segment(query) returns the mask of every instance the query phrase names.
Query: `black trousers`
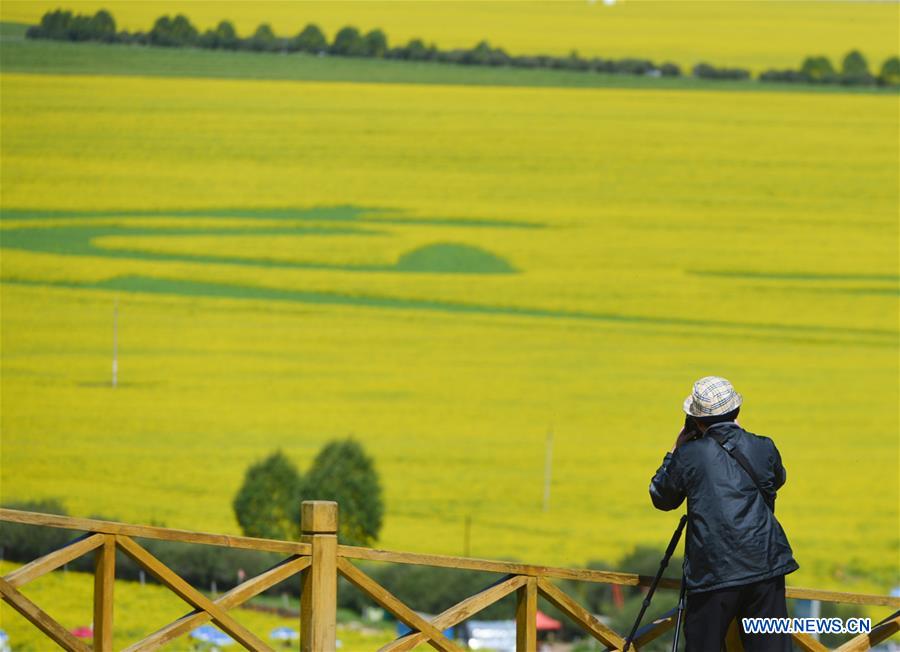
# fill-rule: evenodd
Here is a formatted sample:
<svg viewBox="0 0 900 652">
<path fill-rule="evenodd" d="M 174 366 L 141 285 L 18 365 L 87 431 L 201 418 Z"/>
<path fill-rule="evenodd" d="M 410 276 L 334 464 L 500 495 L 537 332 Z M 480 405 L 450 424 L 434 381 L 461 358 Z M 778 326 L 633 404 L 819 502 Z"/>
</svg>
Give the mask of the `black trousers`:
<svg viewBox="0 0 900 652">
<path fill-rule="evenodd" d="M 790 634 L 744 634 L 741 624 L 741 617 L 787 617 L 784 575 L 771 579 L 734 587 L 691 594 L 687 595 L 684 625 L 686 646 L 686 652 L 718 652 L 722 650 L 728 629 L 732 621 L 737 618 L 742 644 L 746 652 L 788 652 L 792 650 Z"/>
</svg>

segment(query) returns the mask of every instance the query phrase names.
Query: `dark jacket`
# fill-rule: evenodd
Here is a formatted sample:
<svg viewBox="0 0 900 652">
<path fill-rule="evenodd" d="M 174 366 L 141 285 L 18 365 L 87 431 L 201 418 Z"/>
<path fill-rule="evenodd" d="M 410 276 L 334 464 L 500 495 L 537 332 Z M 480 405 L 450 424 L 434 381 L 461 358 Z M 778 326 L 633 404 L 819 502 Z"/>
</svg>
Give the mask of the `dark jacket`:
<svg viewBox="0 0 900 652">
<path fill-rule="evenodd" d="M 785 534 L 757 487 L 743 468 L 713 439 L 705 435 L 680 445 L 673 454 L 668 452 L 650 484 L 650 493 L 654 506 L 662 510 L 675 510 L 687 498 L 688 520 L 684 569 L 687 591 L 691 593 L 741 585 L 790 573 L 799 568 Z M 787 480 L 778 450 L 771 439 L 747 432 L 734 422 L 711 425 L 707 434 L 715 429 L 744 454 L 754 471 L 761 486 L 774 502 L 775 493 Z"/>
</svg>

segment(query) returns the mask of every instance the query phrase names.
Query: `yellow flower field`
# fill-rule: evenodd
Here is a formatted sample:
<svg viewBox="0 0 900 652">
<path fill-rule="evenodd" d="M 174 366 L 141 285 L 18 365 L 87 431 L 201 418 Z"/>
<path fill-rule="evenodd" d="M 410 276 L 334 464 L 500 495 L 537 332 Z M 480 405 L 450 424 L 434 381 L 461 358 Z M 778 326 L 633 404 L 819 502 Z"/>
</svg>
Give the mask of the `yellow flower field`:
<svg viewBox="0 0 900 652">
<path fill-rule="evenodd" d="M 900 6 L 893 2 L 726 1 L 686 0 L 620 0 L 611 6 L 602 1 L 572 0 L 565 1 L 513 2 L 499 0 L 420 2 L 346 0 L 342 1 L 288 2 L 274 0 L 236 1 L 220 3 L 203 0 L 51 0 L 5 0 L 0 7 L 1 20 L 35 23 L 45 11 L 62 7 L 89 14 L 102 7 L 110 10 L 122 28 L 147 31 L 157 18 L 165 14 L 186 13 L 202 31 L 225 19 L 231 20 L 242 34 L 251 34 L 261 22 L 269 22 L 277 34 L 294 35 L 308 22 L 318 23 L 330 37 L 347 23 L 364 30 L 383 28 L 393 43 L 404 43 L 413 37 L 436 42 L 441 48 L 470 48 L 482 38 L 515 54 L 566 54 L 577 49 L 581 55 L 612 57 L 644 57 L 659 61 L 670 60 L 688 67 L 705 60 L 718 65 L 741 66 L 756 71 L 771 67 L 798 67 L 805 56 L 825 54 L 837 63 L 850 49 L 860 48 L 874 66 L 898 52 Z"/>
<path fill-rule="evenodd" d="M 615 559 L 638 544 L 663 545 L 678 517 L 653 511 L 646 486 L 681 425 L 680 404 L 695 378 L 712 372 L 731 378 L 746 398 L 742 424 L 777 441 L 790 476 L 777 506 L 801 567 L 788 584 L 887 592 L 896 565 L 898 508 L 897 220 L 897 99 L 890 96 L 497 88 L 19 75 L 5 74 L 2 83 L 2 211 L 2 499 L 62 496 L 72 513 L 236 533 L 230 503 L 248 465 L 279 446 L 304 469 L 325 440 L 353 434 L 376 459 L 388 502 L 381 547 L 460 554 L 465 516 L 473 517 L 471 554 L 567 565 Z M 475 253 L 485 268 L 457 274 L 435 267 L 434 245 Z M 552 497 L 548 512 L 541 508 L 547 430 L 554 432 Z M 119 308 L 120 387 L 110 388 L 113 309 Z M 514 272 L 491 273 L 495 261 L 505 262 Z"/>
</svg>

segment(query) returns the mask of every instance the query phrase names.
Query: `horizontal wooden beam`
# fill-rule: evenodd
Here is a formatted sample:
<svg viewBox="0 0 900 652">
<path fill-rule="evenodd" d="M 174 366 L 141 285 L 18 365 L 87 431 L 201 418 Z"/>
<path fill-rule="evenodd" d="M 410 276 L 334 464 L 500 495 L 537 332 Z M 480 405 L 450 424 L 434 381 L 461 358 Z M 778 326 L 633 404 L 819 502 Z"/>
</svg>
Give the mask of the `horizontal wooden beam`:
<svg viewBox="0 0 900 652">
<path fill-rule="evenodd" d="M 13 587 L 19 587 L 65 565 L 104 544 L 105 536 L 101 534 L 86 534 L 63 547 L 22 566 L 6 575 L 4 579 Z"/>
<path fill-rule="evenodd" d="M 72 652 L 91 652 L 91 648 L 72 634 L 64 627 L 4 579 L 0 579 L 0 594 L 5 601 L 49 638 L 65 650 Z"/>
<path fill-rule="evenodd" d="M 310 564 L 310 557 L 294 557 L 283 561 L 273 567 L 233 588 L 213 602 L 224 610 L 229 610 L 239 606 L 256 595 L 306 569 Z M 170 641 L 189 632 L 199 626 L 210 621 L 212 617 L 208 612 L 197 609 L 160 629 L 128 647 L 122 652 L 147 652 L 158 649 Z"/>
<path fill-rule="evenodd" d="M 587 569 L 569 569 L 494 560 L 418 553 L 400 552 L 342 545 L 338 545 L 338 556 L 361 560 L 387 562 L 492 572 L 507 575 L 523 575 L 537 577 L 544 577 L 633 586 L 649 586 L 655 578 L 637 574 Z M 678 580 L 663 579 L 660 583 L 660 587 L 675 589 L 681 587 Z"/>
<path fill-rule="evenodd" d="M 900 607 L 900 597 L 874 595 L 812 589 L 796 587 L 786 587 L 786 598 L 791 599 L 817 600 L 827 602 L 876 606 L 882 606 L 896 609 Z"/>
<path fill-rule="evenodd" d="M 125 536 L 141 538 L 183 542 L 234 548 L 285 553 L 286 554 L 307 555 L 311 552 L 309 545 L 305 543 L 189 531 L 183 530 L 140 525 L 133 525 L 110 521 L 80 518 L 0 508 L 0 521 Z"/>
</svg>

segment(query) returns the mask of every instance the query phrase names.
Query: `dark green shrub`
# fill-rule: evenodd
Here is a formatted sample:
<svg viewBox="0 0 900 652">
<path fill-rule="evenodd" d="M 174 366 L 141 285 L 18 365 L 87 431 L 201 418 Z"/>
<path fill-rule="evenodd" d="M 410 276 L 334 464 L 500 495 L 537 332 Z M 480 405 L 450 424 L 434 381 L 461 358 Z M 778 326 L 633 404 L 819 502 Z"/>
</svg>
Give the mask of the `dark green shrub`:
<svg viewBox="0 0 900 652">
<path fill-rule="evenodd" d="M 700 63 L 693 67 L 693 76 L 699 78 L 717 80 L 745 80 L 750 78 L 750 74 L 748 70 L 739 68 L 718 68 L 707 63 Z"/>
<path fill-rule="evenodd" d="M 664 62 L 659 68 L 661 75 L 665 77 L 677 77 L 681 76 L 681 71 L 680 67 L 676 64 L 671 62 Z"/>
</svg>

